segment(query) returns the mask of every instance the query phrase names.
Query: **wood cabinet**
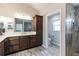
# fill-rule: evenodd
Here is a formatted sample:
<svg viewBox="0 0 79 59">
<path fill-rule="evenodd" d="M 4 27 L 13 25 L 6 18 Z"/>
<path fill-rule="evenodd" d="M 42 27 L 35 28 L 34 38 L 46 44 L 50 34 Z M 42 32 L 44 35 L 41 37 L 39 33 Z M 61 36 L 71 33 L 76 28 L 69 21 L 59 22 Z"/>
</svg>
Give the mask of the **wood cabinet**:
<svg viewBox="0 0 79 59">
<path fill-rule="evenodd" d="M 37 41 L 36 36 L 32 35 L 30 36 L 29 45 L 30 48 L 37 46 Z"/>
<path fill-rule="evenodd" d="M 10 43 L 12 45 L 18 45 L 19 43 L 19 37 L 9 37 Z"/>
<path fill-rule="evenodd" d="M 0 44 L 0 56 L 3 55 L 4 55 L 4 43 L 2 41 Z"/>
<path fill-rule="evenodd" d="M 43 16 L 42 16 L 37 15 L 33 17 L 33 29 L 36 30 L 37 39 L 39 43 L 36 44 L 41 44 L 42 46 L 43 34 Z"/>
<path fill-rule="evenodd" d="M 32 30 L 35 31 L 36 31 L 36 17 L 34 15 L 32 22 Z"/>
<path fill-rule="evenodd" d="M 2 55 L 2 47 L 0 43 L 0 55 Z"/>
<path fill-rule="evenodd" d="M 29 36 L 21 36 L 20 39 L 20 50 L 29 48 L 29 45 L 28 47 L 29 43 Z"/>
<path fill-rule="evenodd" d="M 1 47 L 1 43 L 0 46 L 0 54 L 1 56 L 1 51 L 2 51 Z"/>
<path fill-rule="evenodd" d="M 19 43 L 20 45 L 19 41 L 19 37 L 9 37 L 10 42 L 9 53 L 19 50 Z"/>
<path fill-rule="evenodd" d="M 40 43 L 39 40 L 38 40 L 36 35 L 30 35 L 28 36 L 22 36 L 10 37 L 6 38 L 3 42 L 3 45 L 1 42 L 0 47 L 0 55 L 6 55 L 16 52 L 22 50 L 32 48 L 40 45 L 37 44 Z M 4 54 L 2 54 L 2 53 L 3 53 Z"/>
<path fill-rule="evenodd" d="M 42 39 L 39 37 L 37 37 L 37 45 L 40 46 L 42 45 Z"/>
<path fill-rule="evenodd" d="M 5 39 L 4 44 L 4 51 L 6 52 L 4 52 L 6 56 L 8 54 L 19 50 L 19 37 L 9 37 Z"/>
</svg>

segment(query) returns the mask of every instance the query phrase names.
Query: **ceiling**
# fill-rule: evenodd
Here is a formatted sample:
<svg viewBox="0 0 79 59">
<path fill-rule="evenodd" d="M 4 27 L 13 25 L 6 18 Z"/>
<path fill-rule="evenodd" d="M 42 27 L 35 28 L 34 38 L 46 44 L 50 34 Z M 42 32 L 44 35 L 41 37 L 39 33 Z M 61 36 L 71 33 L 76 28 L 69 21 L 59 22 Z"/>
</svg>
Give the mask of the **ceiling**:
<svg viewBox="0 0 79 59">
<path fill-rule="evenodd" d="M 79 3 L 72 3 L 73 6 L 79 6 Z"/>
<path fill-rule="evenodd" d="M 47 8 L 51 6 L 52 3 L 29 3 L 28 5 L 32 6 L 32 7 L 41 12 Z M 73 6 L 79 6 L 79 3 L 72 3 Z"/>
<path fill-rule="evenodd" d="M 33 8 L 40 12 L 46 11 L 45 10 L 49 7 L 50 7 L 52 3 L 29 3 L 28 5 L 32 6 Z"/>
</svg>

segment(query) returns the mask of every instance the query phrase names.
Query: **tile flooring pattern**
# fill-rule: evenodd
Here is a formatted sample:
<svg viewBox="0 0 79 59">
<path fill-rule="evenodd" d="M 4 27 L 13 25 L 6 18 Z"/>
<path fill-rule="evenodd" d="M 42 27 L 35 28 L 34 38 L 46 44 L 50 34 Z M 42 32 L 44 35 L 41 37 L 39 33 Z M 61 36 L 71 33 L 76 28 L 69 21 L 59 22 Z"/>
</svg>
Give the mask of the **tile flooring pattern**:
<svg viewBox="0 0 79 59">
<path fill-rule="evenodd" d="M 10 56 L 59 56 L 59 49 L 60 51 L 59 47 L 55 46 L 45 49 L 44 47 L 40 46 L 38 47 L 32 48 L 27 50 L 21 51 L 13 54 L 7 55 Z"/>
</svg>

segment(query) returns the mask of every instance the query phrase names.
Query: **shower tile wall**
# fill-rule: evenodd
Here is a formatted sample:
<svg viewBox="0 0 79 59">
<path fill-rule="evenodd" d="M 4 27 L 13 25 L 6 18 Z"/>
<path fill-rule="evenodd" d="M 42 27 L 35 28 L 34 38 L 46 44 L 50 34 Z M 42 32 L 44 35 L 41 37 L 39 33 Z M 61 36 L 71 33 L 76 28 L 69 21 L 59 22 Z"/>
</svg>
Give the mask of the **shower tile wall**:
<svg viewBox="0 0 79 59">
<path fill-rule="evenodd" d="M 71 55 L 72 53 L 72 49 L 73 51 L 72 47 L 73 41 L 75 36 L 73 35 L 74 31 L 73 27 L 74 28 L 73 24 L 74 26 L 74 18 L 75 20 L 74 13 L 75 11 L 73 5 L 71 4 L 66 4 L 66 24 L 64 25 L 66 25 L 65 29 L 65 33 L 66 37 L 65 35 L 66 39 L 66 55 Z"/>
<path fill-rule="evenodd" d="M 75 7 L 75 23 L 74 30 L 75 28 L 74 33 L 76 34 L 72 34 L 75 36 L 73 40 L 73 47 L 75 48 L 75 52 L 79 52 L 79 6 L 77 7 Z"/>
</svg>

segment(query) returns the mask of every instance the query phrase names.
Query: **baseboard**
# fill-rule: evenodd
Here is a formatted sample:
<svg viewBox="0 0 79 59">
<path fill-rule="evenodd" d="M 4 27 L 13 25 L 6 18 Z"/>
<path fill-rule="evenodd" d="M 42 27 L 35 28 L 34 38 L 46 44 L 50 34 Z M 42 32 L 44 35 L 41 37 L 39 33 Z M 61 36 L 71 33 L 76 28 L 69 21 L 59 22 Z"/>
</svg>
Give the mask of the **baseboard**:
<svg viewBox="0 0 79 59">
<path fill-rule="evenodd" d="M 43 44 L 42 46 L 45 48 L 48 48 Z"/>
</svg>

